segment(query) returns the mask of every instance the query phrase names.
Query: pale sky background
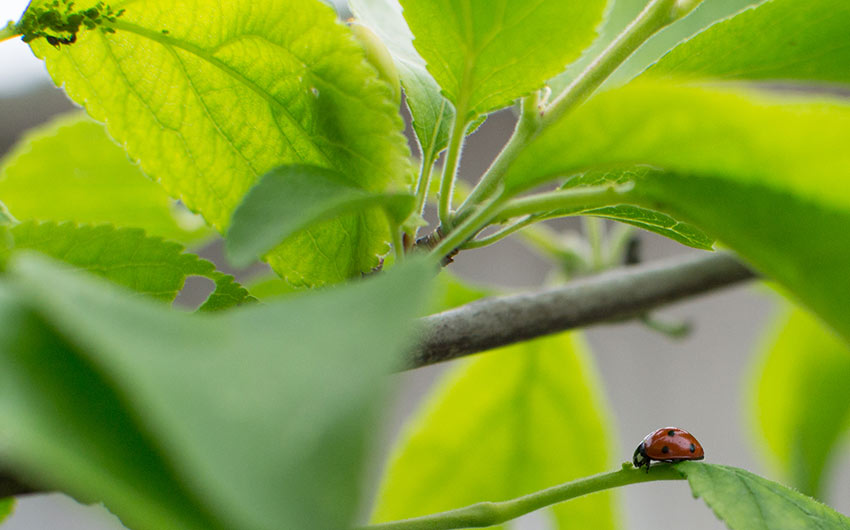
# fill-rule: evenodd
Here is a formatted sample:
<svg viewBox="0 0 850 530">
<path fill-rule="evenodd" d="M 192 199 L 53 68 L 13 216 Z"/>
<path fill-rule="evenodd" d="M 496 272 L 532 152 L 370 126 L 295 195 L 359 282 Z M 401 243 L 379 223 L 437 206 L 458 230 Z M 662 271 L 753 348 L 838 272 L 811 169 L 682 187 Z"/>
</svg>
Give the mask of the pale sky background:
<svg viewBox="0 0 850 530">
<path fill-rule="evenodd" d="M 22 91 L 34 84 L 41 82 L 49 82 L 49 77 L 42 62 L 34 57 L 27 45 L 22 42 L 19 37 L 11 40 L 0 43 L 0 96 Z M 0 26 L 5 26 L 6 21 L 13 20 L 17 21 L 27 5 L 28 0 L 0 0 Z"/>
</svg>

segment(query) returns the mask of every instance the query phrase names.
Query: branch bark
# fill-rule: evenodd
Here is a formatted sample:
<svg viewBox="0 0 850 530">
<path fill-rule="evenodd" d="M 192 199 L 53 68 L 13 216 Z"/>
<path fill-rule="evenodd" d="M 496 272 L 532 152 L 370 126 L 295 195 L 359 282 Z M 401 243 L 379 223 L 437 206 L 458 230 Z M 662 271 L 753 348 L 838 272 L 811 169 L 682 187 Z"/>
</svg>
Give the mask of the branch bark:
<svg viewBox="0 0 850 530">
<path fill-rule="evenodd" d="M 421 319 L 422 333 L 419 344 L 408 364 L 409 369 L 449 360 L 553 333 L 589 325 L 637 317 L 647 311 L 669 303 L 755 278 L 756 274 L 728 253 L 717 252 L 624 268 L 571 282 L 567 285 L 535 292 L 485 299 Z"/>
</svg>

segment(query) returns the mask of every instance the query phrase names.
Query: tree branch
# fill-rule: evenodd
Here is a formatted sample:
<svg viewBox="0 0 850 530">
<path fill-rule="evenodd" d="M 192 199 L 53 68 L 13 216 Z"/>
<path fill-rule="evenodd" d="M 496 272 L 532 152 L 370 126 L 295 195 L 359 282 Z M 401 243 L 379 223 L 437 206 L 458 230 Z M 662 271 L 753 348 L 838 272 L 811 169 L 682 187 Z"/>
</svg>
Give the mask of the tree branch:
<svg viewBox="0 0 850 530">
<path fill-rule="evenodd" d="M 408 368 L 419 367 L 453 359 L 553 333 L 584 326 L 636 317 L 656 307 L 743 281 L 755 278 L 755 274 L 730 254 L 718 252 L 625 268 L 578 280 L 565 285 L 541 291 L 486 299 L 423 318 L 421 340 L 409 363 Z"/>
</svg>

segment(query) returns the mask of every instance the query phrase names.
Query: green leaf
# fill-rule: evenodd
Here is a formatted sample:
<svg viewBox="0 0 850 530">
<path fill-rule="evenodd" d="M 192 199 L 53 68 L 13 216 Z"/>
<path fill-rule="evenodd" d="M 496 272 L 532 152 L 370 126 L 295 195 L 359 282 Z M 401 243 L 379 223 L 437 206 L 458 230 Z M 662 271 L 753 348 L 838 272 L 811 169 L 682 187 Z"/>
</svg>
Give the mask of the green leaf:
<svg viewBox="0 0 850 530">
<path fill-rule="evenodd" d="M 648 71 L 648 75 L 723 79 L 772 80 L 800 80 L 845 83 L 850 82 L 850 42 L 847 38 L 847 28 L 850 24 L 850 4 L 842 0 L 771 0 L 711 27 L 673 49 Z"/>
<path fill-rule="evenodd" d="M 413 42 L 446 97 L 455 105 L 460 119 L 467 122 L 490 111 L 510 105 L 516 99 L 542 87 L 545 81 L 563 70 L 567 64 L 576 59 L 596 35 L 595 27 L 601 21 L 605 4 L 604 0 L 565 1 L 561 0 L 543 0 L 531 3 L 524 0 L 506 0 L 496 3 L 448 0 L 401 0 L 405 17 L 415 38 Z"/>
<path fill-rule="evenodd" d="M 716 87 L 710 88 L 660 83 L 637 83 L 599 95 L 546 130 L 528 144 L 505 175 L 510 194 L 554 178 L 587 171 L 648 165 L 665 171 L 649 172 L 637 184 L 631 198 L 640 206 L 649 207 L 691 224 L 728 246 L 766 276 L 776 279 L 844 336 L 850 339 L 850 285 L 846 281 L 846 264 L 850 262 L 850 246 L 837 244 L 850 228 L 850 154 L 845 145 L 850 132 L 850 108 L 839 100 L 784 96 Z"/>
<path fill-rule="evenodd" d="M 128 296 L 101 281 L 62 269 L 41 259 L 22 257 L 13 262 L 1 292 L 4 327 L 0 327 L 0 410 L 7 422 L 2 450 L 4 462 L 15 463 L 47 485 L 58 486 L 80 498 L 101 500 L 133 529 L 349 528 L 356 514 L 367 441 L 375 429 L 377 399 L 382 396 L 384 374 L 398 363 L 410 337 L 410 323 L 421 307 L 429 270 L 413 261 L 369 281 L 215 315 L 186 314 Z"/>
<path fill-rule="evenodd" d="M 102 126 L 76 113 L 60 117 L 27 133 L 24 137 L 0 163 L 0 197 L 20 220 L 69 221 L 94 224 L 110 223 L 120 227 L 144 228 L 150 234 L 183 242 L 193 242 L 209 234 L 202 221 L 176 205 L 163 189 L 144 175 L 139 168 L 128 159 L 125 152 L 108 137 Z"/>
<path fill-rule="evenodd" d="M 348 29 L 337 22 L 332 8 L 314 0 L 257 0 L 247 10 L 240 0 L 223 0 L 203 5 L 157 0 L 140 0 L 120 6 L 126 11 L 109 26 L 117 32 L 81 31 L 75 43 L 54 48 L 42 38 L 31 42 L 35 54 L 45 59 L 50 75 L 97 120 L 106 122 L 109 131 L 148 174 L 219 230 L 225 230 L 235 207 L 258 178 L 279 165 L 302 163 L 337 169 L 363 189 L 376 192 L 400 189 L 409 184 L 411 171 L 402 121 L 388 85 L 380 81 Z M 378 216 L 348 219 L 302 235 L 276 251 L 272 264 L 280 274 L 311 286 L 347 279 L 375 266 L 389 236 L 385 221 Z M 78 0 L 75 9 L 91 7 L 96 0 Z M 334 263 L 327 267 L 325 255 L 334 255 Z M 48 4 L 50 0 L 36 0 L 33 6 Z"/>
<path fill-rule="evenodd" d="M 680 221 L 664 213 L 647 208 L 633 205 L 617 205 L 602 208 L 588 209 L 579 207 L 554 211 L 549 213 L 547 217 L 560 217 L 579 214 L 596 216 L 623 222 L 658 234 L 667 237 L 685 245 L 700 249 L 712 250 L 714 246 L 714 240 L 696 227 L 691 224 Z M 608 171 L 590 173 L 570 178 L 562 185 L 562 189 L 567 189 L 610 184 L 623 184 L 642 177 L 651 170 L 644 168 L 633 171 L 612 172 Z"/>
<path fill-rule="evenodd" d="M 63 491 L 86 503 L 102 502 L 128 526 L 138 530 L 159 529 L 168 530 L 224 530 L 224 526 L 215 521 L 153 445 L 147 427 L 130 417 L 122 406 L 125 396 L 105 382 L 89 363 L 77 356 L 78 350 L 56 332 L 49 322 L 20 304 L 20 296 L 4 280 L 0 285 L 0 314 L 3 324 L 0 328 L 0 413 L 4 418 L 4 429 L 7 437 L 0 453 L 7 465 L 34 484 Z"/>
<path fill-rule="evenodd" d="M 377 193 L 364 190 L 338 172 L 315 166 L 294 165 L 276 168 L 265 175 L 249 192 L 235 211 L 227 237 L 227 254 L 236 266 L 245 266 L 280 243 L 320 222 L 369 209 L 379 208 L 386 213 L 396 228 L 410 215 L 414 207 L 415 198 L 411 195 L 399 193 Z"/>
<path fill-rule="evenodd" d="M 446 311 L 494 294 L 494 290 L 485 286 L 473 284 L 466 281 L 444 268 L 433 282 L 431 290 L 431 306 L 428 314 Z"/>
<path fill-rule="evenodd" d="M 11 245 L 0 252 L 0 260 L 7 261 L 10 254 L 24 250 L 34 250 L 83 270 L 96 274 L 136 292 L 167 302 L 172 302 L 183 287 L 187 276 L 205 276 L 216 283 L 216 288 L 200 309 L 205 311 L 222 309 L 254 301 L 245 289 L 233 281 L 232 277 L 217 271 L 214 264 L 193 254 L 186 253 L 180 244 L 145 235 L 143 230 L 126 228 L 118 229 L 110 225 L 88 226 L 78 226 L 72 223 L 47 223 L 25 222 L 10 229 L 12 240 Z"/>
<path fill-rule="evenodd" d="M 616 70 L 604 85 L 610 87 L 620 85 L 638 75 L 679 43 L 718 21 L 735 14 L 741 10 L 765 0 L 704 0 L 696 9 L 687 16 L 664 28 L 649 39 Z M 550 84 L 555 94 L 560 93 L 632 22 L 647 5 L 647 0 L 613 0 L 609 5 L 606 19 L 600 30 L 600 36 L 586 52 L 562 74 L 553 79 Z"/>
<path fill-rule="evenodd" d="M 850 426 L 850 351 L 845 343 L 821 323 L 803 310 L 785 310 L 772 327 L 767 347 L 760 358 L 754 375 L 753 424 L 758 426 L 761 442 L 759 453 L 766 455 L 789 483 L 802 492 L 815 497 L 821 497 L 829 478 L 831 467 L 827 465 L 831 462 L 844 434 Z"/>
<path fill-rule="evenodd" d="M 613 465 L 611 444 L 614 439 L 607 407 L 599 390 L 599 382 L 585 345 L 578 335 L 560 335 L 501 349 L 459 363 L 445 375 L 422 409 L 414 418 L 397 446 L 381 488 L 374 516 L 375 521 L 397 520 L 456 508 L 477 502 L 505 500 L 608 469 Z M 552 513 L 560 529 L 613 528 L 617 527 L 616 504 L 612 493 L 606 492 L 552 507 Z"/>
<path fill-rule="evenodd" d="M 454 115 L 454 107 L 441 95 L 441 89 L 426 68 L 425 62 L 419 55 L 412 43 L 413 37 L 403 16 L 401 7 L 397 0 L 349 0 L 349 6 L 359 21 L 373 29 L 380 39 L 385 43 L 394 59 L 405 91 L 405 99 L 412 117 L 412 126 L 419 142 L 422 159 L 434 160 L 437 154 L 446 148 Z"/>
<path fill-rule="evenodd" d="M 819 502 L 796 491 L 738 468 L 695 462 L 681 462 L 675 467 L 686 476 L 695 497 L 701 497 L 720 519 L 732 530 L 850 530 L 850 519 Z"/>
<path fill-rule="evenodd" d="M 16 499 L 13 497 L 4 499 L 0 499 L 0 522 L 5 521 L 13 512 L 16 506 Z"/>
</svg>

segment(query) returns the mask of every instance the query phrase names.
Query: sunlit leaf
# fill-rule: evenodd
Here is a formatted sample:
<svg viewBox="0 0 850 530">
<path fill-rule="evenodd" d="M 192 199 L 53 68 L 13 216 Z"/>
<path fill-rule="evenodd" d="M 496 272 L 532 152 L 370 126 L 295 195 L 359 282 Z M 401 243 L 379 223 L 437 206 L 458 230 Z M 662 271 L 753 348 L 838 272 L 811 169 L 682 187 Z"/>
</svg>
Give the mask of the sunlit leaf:
<svg viewBox="0 0 850 530">
<path fill-rule="evenodd" d="M 760 453 L 776 464 L 782 476 L 792 485 L 804 493 L 817 497 L 821 496 L 830 477 L 830 464 L 835 455 L 842 437 L 850 427 L 850 349 L 830 330 L 803 310 L 784 311 L 772 327 L 768 346 L 759 362 L 754 377 L 755 398 L 752 417 L 761 434 Z"/>
<path fill-rule="evenodd" d="M 609 86 L 617 86 L 636 76 L 681 42 L 720 20 L 734 15 L 747 7 L 763 2 L 765 0 L 705 0 L 687 16 L 664 28 L 649 39 L 615 71 L 605 84 Z M 572 65 L 562 74 L 553 79 L 550 83 L 554 92 L 559 93 L 631 23 L 647 5 L 647 0 L 613 0 L 610 4 L 605 20 L 600 30 L 600 36 L 581 58 Z"/>
<path fill-rule="evenodd" d="M 102 126 L 78 114 L 59 117 L 48 124 L 31 130 L 0 163 L 0 197 L 19 220 L 62 221 L 97 224 L 109 223 L 119 227 L 144 228 L 149 234 L 184 242 L 196 241 L 208 233 L 201 220 L 178 206 L 159 185 L 149 179 L 127 157 L 126 153 L 108 137 Z"/>
<path fill-rule="evenodd" d="M 771 0 L 737 15 L 713 26 L 673 49 L 648 71 L 648 75 L 723 79 L 819 81 L 845 83 L 850 82 L 850 41 L 847 37 L 847 28 L 850 24 L 850 3 L 840 0 Z"/>
<path fill-rule="evenodd" d="M 850 133 L 850 106 L 837 99 L 782 96 L 722 87 L 705 88 L 657 82 L 634 84 L 601 94 L 547 129 L 530 143 L 509 169 L 505 178 L 510 193 L 553 179 L 587 171 L 647 165 L 660 169 L 637 181 L 632 198 L 638 205 L 659 211 L 691 224 L 730 247 L 762 273 L 777 281 L 846 337 L 850 339 L 850 286 L 846 280 L 846 264 L 850 262 L 850 246 L 835 243 L 845 240 L 850 227 L 850 151 L 845 148 Z"/>
<path fill-rule="evenodd" d="M 613 465 L 610 445 L 614 439 L 606 405 L 598 389 L 599 382 L 583 341 L 576 335 L 560 335 L 493 351 L 459 363 L 444 376 L 421 410 L 414 416 L 398 443 L 381 487 L 373 519 L 379 521 L 402 519 L 457 508 L 480 501 L 501 501 L 609 469 Z M 607 492 L 554 506 L 551 513 L 560 529 L 617 528 L 617 514 L 613 493 Z"/>
<path fill-rule="evenodd" d="M 261 175 L 283 164 L 302 163 L 337 169 L 362 188 L 377 192 L 399 189 L 410 183 L 407 143 L 401 133 L 403 125 L 389 87 L 364 60 L 363 51 L 330 7 L 314 0 L 257 0 L 247 5 L 240 0 L 222 0 L 199 7 L 195 3 L 141 0 L 120 5 L 125 12 L 109 25 L 115 34 L 99 29 L 81 31 L 74 43 L 53 48 L 43 37 L 31 42 L 35 54 L 45 59 L 50 75 L 97 120 L 106 122 L 110 134 L 119 141 L 147 175 L 161 182 L 168 192 L 220 230 L 225 230 L 235 206 Z M 389 238 L 386 223 L 378 216 L 356 216 L 315 231 L 307 232 L 276 252 L 275 266 L 280 274 L 308 286 L 344 280 L 374 267 Z M 78 0 L 74 10 L 95 6 L 95 0 Z M 325 254 L 336 257 L 330 267 L 309 268 L 328 261 Z M 29 9 L 49 4 L 51 0 L 36 0 Z"/>
<path fill-rule="evenodd" d="M 562 71 L 568 63 L 576 59 L 596 35 L 596 27 L 601 20 L 605 4 L 604 0 L 565 1 L 561 0 L 544 0 L 533 2 L 521 0 L 506 0 L 495 3 L 466 0 L 401 0 L 404 15 L 415 38 L 413 44 L 427 64 L 428 69 L 465 122 L 490 111 L 510 105 L 516 99 L 542 87 L 547 79 Z"/>
<path fill-rule="evenodd" d="M 4 326 L 0 327 L 0 412 L 5 419 L 2 457 L 25 475 L 89 501 L 101 501 L 133 529 L 351 528 L 356 515 L 367 440 L 374 431 L 376 400 L 383 394 L 381 382 L 409 344 L 410 322 L 420 310 L 429 270 L 411 261 L 370 281 L 214 315 L 180 313 L 125 293 L 106 283 L 34 257 L 14 259 L 0 289 Z"/>
<path fill-rule="evenodd" d="M 418 138 L 423 158 L 432 159 L 447 146 L 449 133 L 454 115 L 454 107 L 441 95 L 441 89 L 426 68 L 425 62 L 414 48 L 412 42 L 413 37 L 403 16 L 401 7 L 397 0 L 349 0 L 349 5 L 359 21 L 371 27 L 387 46 L 396 63 L 405 93 L 405 99 L 412 117 L 412 126 Z"/>
<path fill-rule="evenodd" d="M 682 462 L 676 466 L 687 478 L 695 497 L 701 497 L 720 519 L 732 530 L 850 530 L 850 519 L 818 501 L 791 489 L 738 468 L 695 462 Z"/>
</svg>

